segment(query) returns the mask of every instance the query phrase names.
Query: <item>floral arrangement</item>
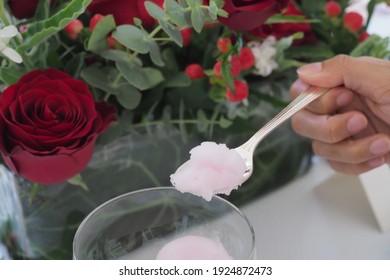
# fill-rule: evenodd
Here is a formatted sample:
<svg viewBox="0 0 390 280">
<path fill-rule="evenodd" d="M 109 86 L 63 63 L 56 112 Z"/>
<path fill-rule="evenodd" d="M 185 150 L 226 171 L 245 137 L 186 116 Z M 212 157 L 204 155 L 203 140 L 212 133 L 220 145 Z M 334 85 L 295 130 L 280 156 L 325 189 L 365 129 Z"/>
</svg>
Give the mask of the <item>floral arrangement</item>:
<svg viewBox="0 0 390 280">
<path fill-rule="evenodd" d="M 126 125 L 162 119 L 165 107 L 176 107 L 177 99 L 172 102 L 163 97 L 172 89 L 193 87 L 196 79 L 207 79 L 207 86 L 199 98 L 207 98 L 204 104 L 215 108 L 179 108 L 177 118 L 205 118 L 205 127 L 212 121 L 226 128 L 238 114 L 233 111 L 244 111 L 250 102 L 250 87 L 247 76 L 263 79 L 273 72 L 282 72 L 308 61 L 343 53 L 363 54 L 367 49 L 376 56 L 384 57 L 386 41 L 373 39 L 360 53 L 356 48 L 369 37 L 361 14 L 344 12 L 348 1 L 317 1 L 315 5 L 305 1 L 202 1 L 198 0 L 110 1 L 101 0 L 47 1 L 1 0 L 1 51 L 3 55 L 0 77 L 5 87 L 0 97 L 1 134 L 0 147 L 4 162 L 10 169 L 37 183 L 51 184 L 72 178 L 82 170 L 91 158 L 96 138 L 117 119 L 117 126 L 123 125 L 122 118 L 128 112 L 132 112 L 132 120 Z M 202 52 L 200 40 L 214 40 Z"/>
<path fill-rule="evenodd" d="M 0 150 L 3 162 L 9 169 L 37 185 L 50 185 L 66 181 L 88 188 L 79 174 L 84 170 L 93 155 L 96 145 L 107 145 L 124 135 L 135 133 L 139 130 L 150 131 L 152 126 L 175 127 L 183 138 L 193 130 L 211 140 L 219 130 L 238 134 L 254 130 L 248 126 L 248 121 L 253 115 L 264 116 L 259 105 L 268 104 L 277 110 L 285 105 L 289 99 L 286 90 L 295 77 L 295 69 L 303 64 L 328 58 L 339 54 L 366 55 L 384 58 L 388 56 L 388 39 L 366 33 L 375 5 L 383 1 L 371 0 L 367 6 L 368 18 L 354 12 L 348 12 L 349 1 L 270 0 L 46 0 L 0 0 Z"/>
</svg>

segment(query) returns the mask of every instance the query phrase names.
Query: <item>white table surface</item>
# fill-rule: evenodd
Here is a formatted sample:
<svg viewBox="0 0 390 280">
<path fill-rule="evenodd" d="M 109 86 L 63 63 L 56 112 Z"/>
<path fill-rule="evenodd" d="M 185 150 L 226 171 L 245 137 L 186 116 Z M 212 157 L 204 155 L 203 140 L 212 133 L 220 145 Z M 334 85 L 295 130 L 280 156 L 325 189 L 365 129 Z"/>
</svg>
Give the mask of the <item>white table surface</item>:
<svg viewBox="0 0 390 280">
<path fill-rule="evenodd" d="M 254 228 L 256 237 L 257 259 L 277 260 L 281 259 L 288 260 L 294 259 L 301 260 L 322 260 L 331 259 L 338 260 L 347 259 L 351 260 L 360 259 L 364 260 L 375 259 L 390 259 L 390 232 L 381 232 L 358 177 L 335 174 L 323 160 L 318 160 L 308 173 L 287 185 L 244 206 L 241 209 L 251 222 Z"/>
<path fill-rule="evenodd" d="M 296 180 L 276 191 L 258 199 L 246 205 L 241 208 L 253 225 L 257 241 L 257 259 L 275 260 L 282 259 L 288 260 L 293 259 L 334 259 L 338 260 L 345 259 L 355 260 L 384 259 L 390 260 L 390 233 L 381 231 L 363 188 L 357 177 L 343 175 L 334 173 L 324 161 L 318 160 L 308 174 Z M 368 32 L 384 36 L 390 36 L 390 8 L 383 3 L 376 7 Z M 367 0 L 356 1 L 351 9 L 364 14 Z M 256 176 L 255 172 L 252 176 Z"/>
</svg>

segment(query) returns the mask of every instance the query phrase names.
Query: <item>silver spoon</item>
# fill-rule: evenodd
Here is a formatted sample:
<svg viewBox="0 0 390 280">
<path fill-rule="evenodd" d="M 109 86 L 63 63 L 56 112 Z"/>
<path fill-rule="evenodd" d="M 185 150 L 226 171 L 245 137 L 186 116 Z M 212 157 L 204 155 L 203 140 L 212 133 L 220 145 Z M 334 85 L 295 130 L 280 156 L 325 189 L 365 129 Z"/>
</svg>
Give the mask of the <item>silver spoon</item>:
<svg viewBox="0 0 390 280">
<path fill-rule="evenodd" d="M 240 185 L 246 181 L 252 175 L 253 169 L 253 158 L 254 152 L 259 143 L 275 129 L 278 127 L 300 110 L 316 99 L 330 90 L 329 88 L 309 87 L 306 91 L 302 93 L 282 110 L 259 130 L 246 142 L 240 146 L 234 149 L 242 158 L 246 162 L 247 169 L 244 174 Z"/>
</svg>

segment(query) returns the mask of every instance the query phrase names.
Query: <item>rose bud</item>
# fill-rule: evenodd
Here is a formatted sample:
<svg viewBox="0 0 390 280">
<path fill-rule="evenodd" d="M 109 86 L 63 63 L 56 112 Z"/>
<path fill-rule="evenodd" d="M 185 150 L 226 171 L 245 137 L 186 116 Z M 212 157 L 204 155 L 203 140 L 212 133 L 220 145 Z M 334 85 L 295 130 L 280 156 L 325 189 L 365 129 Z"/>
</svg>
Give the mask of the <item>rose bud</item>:
<svg viewBox="0 0 390 280">
<path fill-rule="evenodd" d="M 234 92 L 228 87 L 226 87 L 226 96 L 229 101 L 234 102 L 239 102 L 247 98 L 249 93 L 249 89 L 248 85 L 245 81 L 241 80 L 235 80 L 234 82 L 235 92 Z"/>
<path fill-rule="evenodd" d="M 4 162 L 11 170 L 32 181 L 41 184 L 53 184 L 65 181 L 81 172 L 89 161 L 92 155 L 96 139 L 115 119 L 116 109 L 103 102 L 96 102 L 86 83 L 56 69 L 33 70 L 23 76 L 19 81 L 5 89 L 0 96 L 0 149 Z"/>
<path fill-rule="evenodd" d="M 239 52 L 239 56 L 238 57 L 240 61 L 241 66 L 241 70 L 245 71 L 253 67 L 255 63 L 256 60 L 254 55 L 251 49 L 247 47 L 243 47 Z"/>
<path fill-rule="evenodd" d="M 89 24 L 89 28 L 91 32 L 92 32 L 98 22 L 103 18 L 104 18 L 104 16 L 100 14 L 95 14 L 90 20 Z"/>
<path fill-rule="evenodd" d="M 183 41 L 183 47 L 185 47 L 189 45 L 190 43 L 190 41 L 192 33 L 192 28 L 185 28 L 181 30 L 181 34 Z"/>
<path fill-rule="evenodd" d="M 82 22 L 80 20 L 76 19 L 73 19 L 69 24 L 65 26 L 64 30 L 69 38 L 75 41 L 82 30 L 84 26 Z"/>
<path fill-rule="evenodd" d="M 232 56 L 230 60 L 230 69 L 233 77 L 237 77 L 240 74 L 241 70 L 241 63 L 238 57 Z M 216 61 L 218 62 L 214 65 L 213 70 L 215 76 L 221 76 L 221 71 L 222 61 Z"/>
<path fill-rule="evenodd" d="M 186 75 L 192 80 L 199 79 L 205 77 L 205 74 L 202 66 L 198 64 L 191 64 L 187 66 L 185 70 Z"/>
<path fill-rule="evenodd" d="M 325 13 L 330 17 L 336 17 L 340 15 L 342 9 L 340 4 L 338 2 L 334 1 L 330 0 L 332 1 L 328 1 L 325 6 Z"/>
<path fill-rule="evenodd" d="M 359 13 L 353 12 L 348 12 L 350 13 L 346 13 L 343 20 L 344 25 L 348 30 L 352 32 L 356 32 L 362 27 L 363 23 L 363 18 Z"/>
<path fill-rule="evenodd" d="M 229 50 L 232 45 L 231 39 L 227 37 L 223 38 L 219 38 L 217 42 L 217 47 L 221 53 L 225 53 L 229 51 Z"/>
</svg>

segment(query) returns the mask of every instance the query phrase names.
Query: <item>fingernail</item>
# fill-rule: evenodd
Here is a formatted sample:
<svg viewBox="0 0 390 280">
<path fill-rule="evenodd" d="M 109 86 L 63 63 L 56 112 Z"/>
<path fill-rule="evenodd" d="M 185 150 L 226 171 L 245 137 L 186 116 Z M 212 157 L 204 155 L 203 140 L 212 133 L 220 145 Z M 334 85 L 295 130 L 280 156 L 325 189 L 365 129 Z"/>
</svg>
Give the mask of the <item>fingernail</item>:
<svg viewBox="0 0 390 280">
<path fill-rule="evenodd" d="M 320 62 L 315 62 L 317 63 L 313 63 L 307 64 L 297 69 L 298 74 L 314 74 L 320 72 L 322 69 L 322 63 Z"/>
<path fill-rule="evenodd" d="M 341 106 L 345 106 L 345 105 L 349 104 L 349 103 L 352 99 L 352 93 L 348 92 L 343 92 L 337 97 L 336 102 L 336 104 L 341 107 Z"/>
<path fill-rule="evenodd" d="M 385 157 L 381 156 L 383 157 L 378 157 L 370 160 L 368 161 L 368 165 L 371 167 L 376 167 L 380 166 L 385 163 Z"/>
<path fill-rule="evenodd" d="M 360 131 L 365 127 L 367 123 L 366 119 L 362 116 L 358 115 L 353 115 L 347 122 L 347 127 L 348 131 L 352 133 L 356 133 Z"/>
<path fill-rule="evenodd" d="M 370 145 L 369 149 L 372 154 L 377 155 L 383 154 L 389 152 L 390 148 L 390 144 L 388 140 L 384 139 L 376 139 L 378 140 L 374 140 Z"/>
<path fill-rule="evenodd" d="M 301 93 L 305 91 L 309 88 L 309 87 L 310 86 L 301 80 L 299 79 L 297 80 L 293 83 L 291 87 L 298 92 Z"/>
</svg>

